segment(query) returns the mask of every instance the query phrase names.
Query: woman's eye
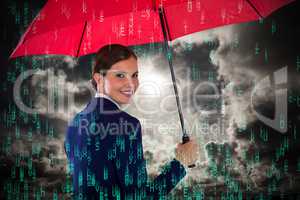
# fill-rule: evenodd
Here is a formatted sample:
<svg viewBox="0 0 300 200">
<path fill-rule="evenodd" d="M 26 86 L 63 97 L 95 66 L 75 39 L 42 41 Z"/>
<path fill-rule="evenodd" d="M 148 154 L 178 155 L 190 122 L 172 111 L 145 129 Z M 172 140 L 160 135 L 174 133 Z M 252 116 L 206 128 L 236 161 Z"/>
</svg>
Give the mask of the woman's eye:
<svg viewBox="0 0 300 200">
<path fill-rule="evenodd" d="M 115 75 L 119 78 L 124 78 L 126 76 L 123 74 L 117 74 Z"/>
</svg>

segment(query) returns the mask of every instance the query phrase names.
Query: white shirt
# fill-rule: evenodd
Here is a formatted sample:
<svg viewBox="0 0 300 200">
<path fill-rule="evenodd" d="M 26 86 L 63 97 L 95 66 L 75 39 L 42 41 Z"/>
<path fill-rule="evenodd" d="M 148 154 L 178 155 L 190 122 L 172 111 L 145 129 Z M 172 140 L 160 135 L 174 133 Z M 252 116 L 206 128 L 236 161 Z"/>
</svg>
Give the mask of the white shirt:
<svg viewBox="0 0 300 200">
<path fill-rule="evenodd" d="M 100 97 L 102 97 L 110 100 L 111 101 L 121 110 L 121 108 L 119 104 L 114 100 L 108 96 L 102 93 L 100 93 L 97 91 L 95 95 L 95 98 Z"/>
</svg>

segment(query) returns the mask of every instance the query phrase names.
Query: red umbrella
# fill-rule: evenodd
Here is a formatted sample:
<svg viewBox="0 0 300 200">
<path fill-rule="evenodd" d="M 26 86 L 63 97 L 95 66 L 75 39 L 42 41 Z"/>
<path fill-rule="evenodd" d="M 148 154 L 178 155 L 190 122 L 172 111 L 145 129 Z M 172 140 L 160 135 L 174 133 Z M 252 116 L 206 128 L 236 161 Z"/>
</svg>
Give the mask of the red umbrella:
<svg viewBox="0 0 300 200">
<path fill-rule="evenodd" d="M 49 0 L 37 16 L 30 25 L 17 46 L 11 55 L 11 58 L 19 56 L 45 54 L 58 54 L 76 56 L 76 57 L 96 52 L 102 46 L 109 43 L 119 43 L 127 46 L 144 44 L 154 42 L 163 42 L 164 40 L 162 28 L 166 28 L 167 36 L 166 40 L 171 41 L 179 37 L 192 33 L 219 26 L 250 21 L 266 16 L 275 10 L 293 1 L 294 0 L 187 0 L 119 0 L 107 1 L 85 0 Z M 160 15 L 164 18 L 165 24 L 161 23 Z"/>
<path fill-rule="evenodd" d="M 186 133 L 173 69 L 172 64 L 170 48 L 168 42 L 185 35 L 207 29 L 219 26 L 256 20 L 265 17 L 277 9 L 295 0 L 160 0 L 117 0 L 107 1 L 85 0 L 49 0 L 37 16 L 30 25 L 10 57 L 15 57 L 27 55 L 52 54 L 60 54 L 74 56 L 76 57 L 96 52 L 100 47 L 109 43 L 119 43 L 127 46 L 158 42 L 164 42 L 167 53 L 172 77 L 183 135 L 183 142 L 188 141 L 188 137 Z"/>
</svg>

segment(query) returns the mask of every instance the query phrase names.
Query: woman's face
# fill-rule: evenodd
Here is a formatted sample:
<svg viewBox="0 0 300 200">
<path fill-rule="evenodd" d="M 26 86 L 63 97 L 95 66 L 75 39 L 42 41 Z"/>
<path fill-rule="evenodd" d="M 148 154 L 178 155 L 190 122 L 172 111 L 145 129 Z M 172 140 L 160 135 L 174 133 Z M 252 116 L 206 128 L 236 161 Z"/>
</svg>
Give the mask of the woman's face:
<svg viewBox="0 0 300 200">
<path fill-rule="evenodd" d="M 103 78 L 104 82 L 103 86 L 100 82 L 100 86 L 98 83 L 98 91 L 103 93 L 101 90 L 104 90 L 104 93 L 117 102 L 117 103 L 122 104 L 128 104 L 132 96 L 133 96 L 137 89 L 139 84 L 138 75 L 138 71 L 137 60 L 132 56 L 126 60 L 122 60 L 112 65 L 112 66 L 109 70 L 108 69 L 106 74 Z M 101 83 L 101 79 L 100 77 L 100 81 Z"/>
</svg>

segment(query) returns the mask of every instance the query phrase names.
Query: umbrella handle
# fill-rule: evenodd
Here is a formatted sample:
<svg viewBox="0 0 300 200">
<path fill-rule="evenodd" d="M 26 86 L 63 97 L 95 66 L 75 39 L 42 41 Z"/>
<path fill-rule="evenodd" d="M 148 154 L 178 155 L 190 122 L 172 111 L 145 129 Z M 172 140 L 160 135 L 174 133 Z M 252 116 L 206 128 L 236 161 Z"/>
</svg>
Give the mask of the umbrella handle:
<svg viewBox="0 0 300 200">
<path fill-rule="evenodd" d="M 182 139 L 182 144 L 184 144 L 190 141 L 190 137 L 186 134 L 183 134 Z M 195 164 L 192 164 L 187 166 L 190 168 L 192 168 L 196 166 Z"/>
</svg>

